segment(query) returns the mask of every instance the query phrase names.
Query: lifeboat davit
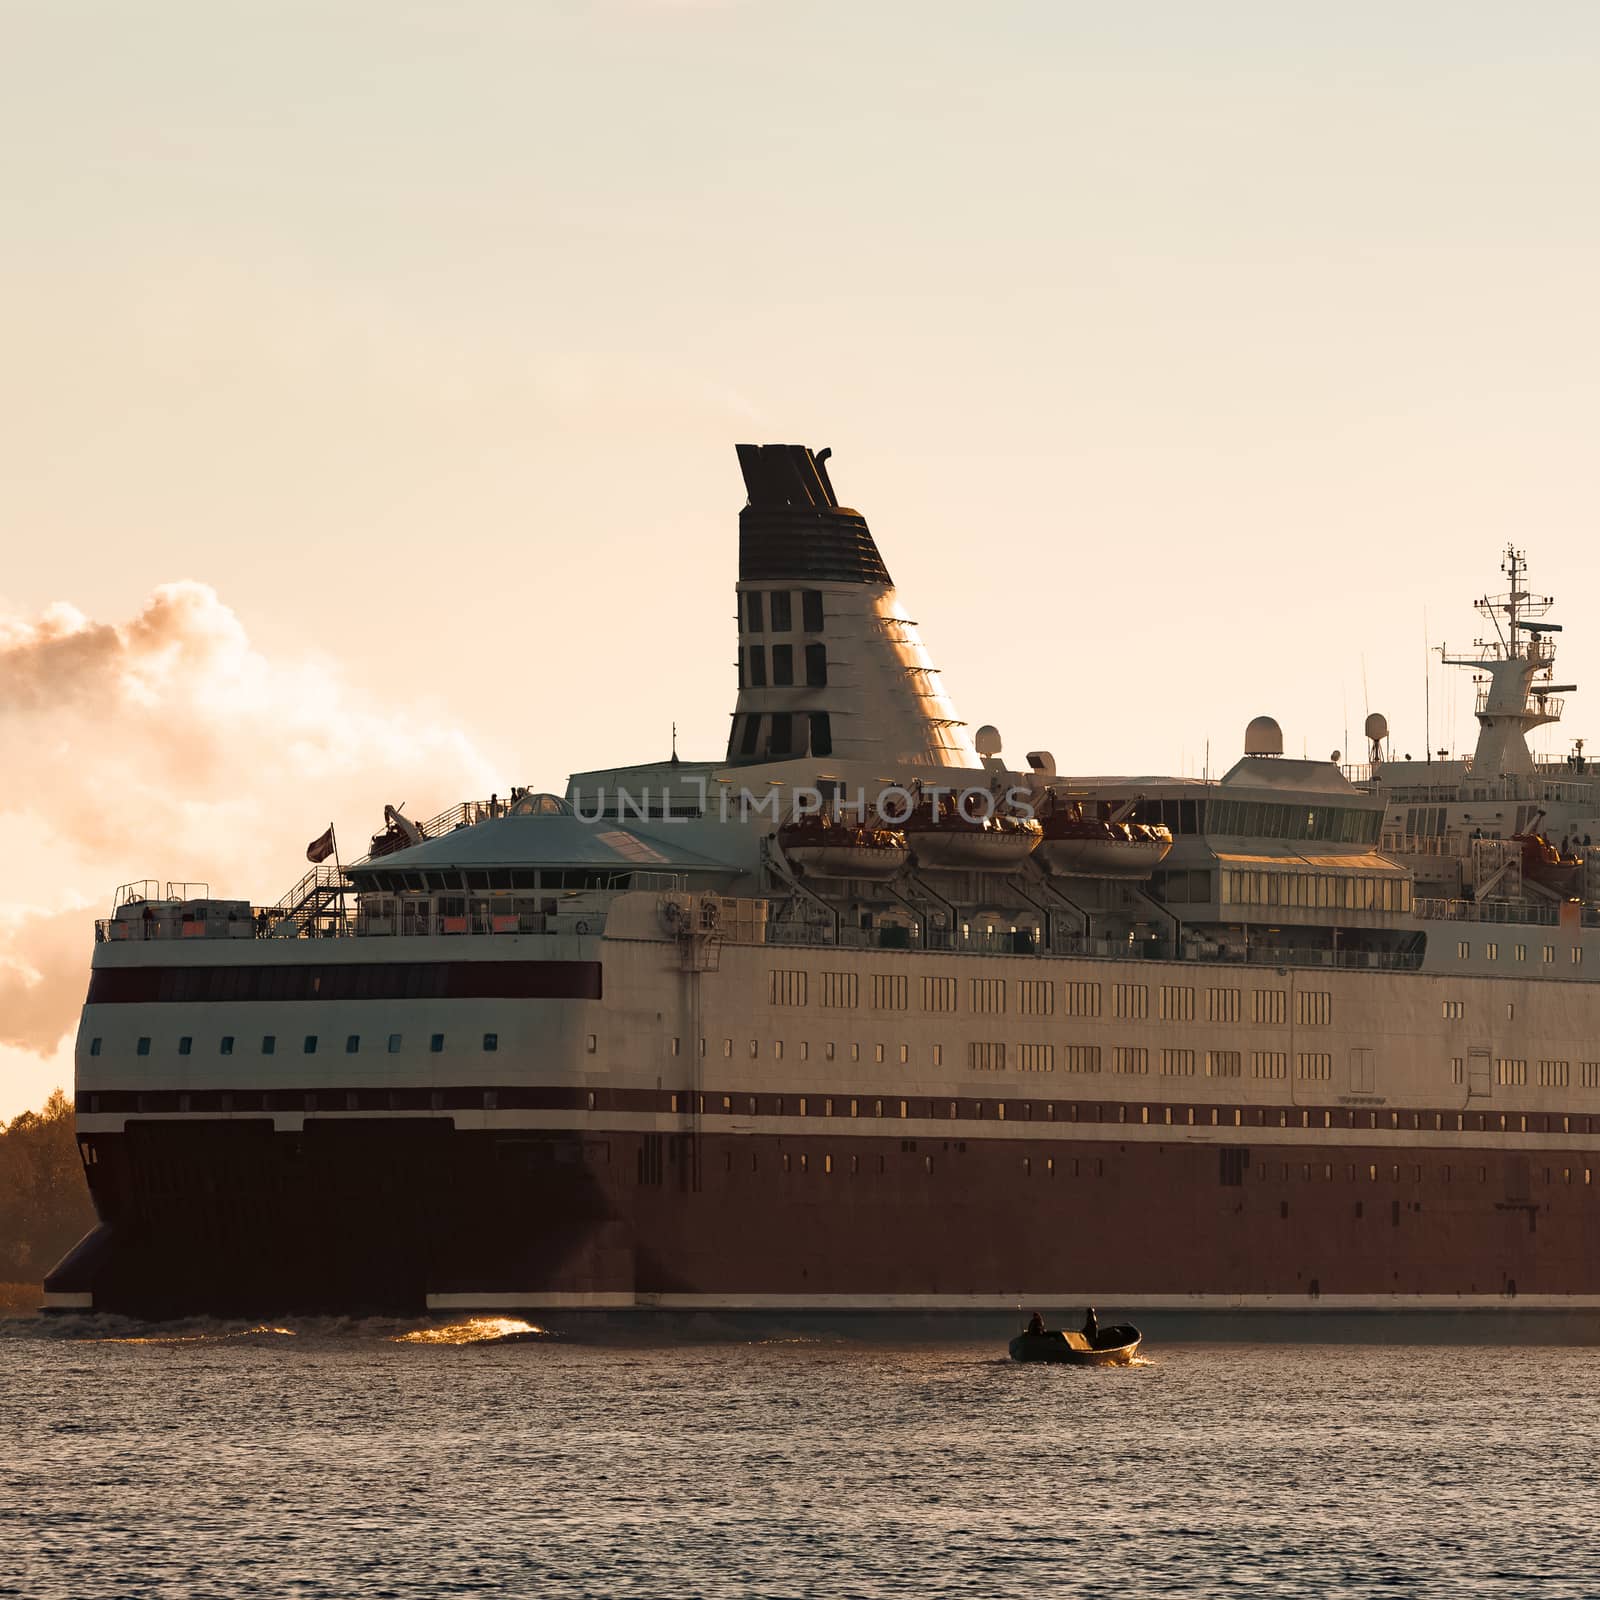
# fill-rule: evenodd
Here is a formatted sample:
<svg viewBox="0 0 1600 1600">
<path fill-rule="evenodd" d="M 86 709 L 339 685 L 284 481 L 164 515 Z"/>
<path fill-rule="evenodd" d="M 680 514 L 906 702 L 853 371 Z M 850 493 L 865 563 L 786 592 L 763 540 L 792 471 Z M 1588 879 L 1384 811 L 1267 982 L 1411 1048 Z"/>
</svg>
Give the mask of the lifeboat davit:
<svg viewBox="0 0 1600 1600">
<path fill-rule="evenodd" d="M 989 871 L 1011 871 L 1021 864 L 1041 842 L 1041 826 L 1035 819 L 1014 816 L 1002 811 L 974 818 L 964 813 L 953 796 L 943 796 L 936 809 L 928 802 L 920 802 L 902 827 L 919 867 Z"/>
<path fill-rule="evenodd" d="M 904 835 L 896 830 L 874 825 L 847 822 L 822 812 L 787 821 L 778 829 L 778 843 L 787 861 L 812 876 L 882 880 L 892 877 L 907 865 L 911 853 Z"/>
<path fill-rule="evenodd" d="M 1172 849 L 1171 831 L 1159 824 L 1116 822 L 1084 817 L 1080 803 L 1057 803 L 1042 819 L 1043 838 L 1037 850 L 1040 861 L 1052 875 L 1134 879 L 1147 878 Z"/>
</svg>

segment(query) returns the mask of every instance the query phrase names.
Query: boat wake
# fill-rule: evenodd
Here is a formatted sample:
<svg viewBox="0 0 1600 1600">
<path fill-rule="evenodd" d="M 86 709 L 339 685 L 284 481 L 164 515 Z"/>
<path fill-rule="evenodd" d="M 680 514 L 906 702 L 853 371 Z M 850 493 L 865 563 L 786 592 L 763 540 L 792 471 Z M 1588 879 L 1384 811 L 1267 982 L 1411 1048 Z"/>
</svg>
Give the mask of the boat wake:
<svg viewBox="0 0 1600 1600">
<path fill-rule="evenodd" d="M 506 1317 L 475 1317 L 461 1322 L 421 1328 L 402 1333 L 389 1335 L 389 1341 L 395 1343 L 455 1346 L 488 1343 L 509 1343 L 553 1337 L 545 1328 L 519 1319 Z"/>
</svg>

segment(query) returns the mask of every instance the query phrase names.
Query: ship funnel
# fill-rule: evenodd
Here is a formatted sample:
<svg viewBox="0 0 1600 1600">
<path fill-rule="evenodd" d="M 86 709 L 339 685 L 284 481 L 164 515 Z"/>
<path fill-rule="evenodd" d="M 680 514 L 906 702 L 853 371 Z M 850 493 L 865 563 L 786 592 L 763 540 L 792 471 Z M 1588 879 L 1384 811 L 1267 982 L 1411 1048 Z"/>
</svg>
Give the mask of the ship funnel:
<svg viewBox="0 0 1600 1600">
<path fill-rule="evenodd" d="M 854 759 L 885 765 L 978 768 L 982 763 L 942 687 L 913 622 L 898 603 L 890 576 L 862 514 L 839 503 L 826 466 L 830 453 L 787 444 L 736 446 L 747 498 L 739 519 L 739 689 L 726 758 L 736 765 L 824 756 L 837 763 Z"/>
</svg>

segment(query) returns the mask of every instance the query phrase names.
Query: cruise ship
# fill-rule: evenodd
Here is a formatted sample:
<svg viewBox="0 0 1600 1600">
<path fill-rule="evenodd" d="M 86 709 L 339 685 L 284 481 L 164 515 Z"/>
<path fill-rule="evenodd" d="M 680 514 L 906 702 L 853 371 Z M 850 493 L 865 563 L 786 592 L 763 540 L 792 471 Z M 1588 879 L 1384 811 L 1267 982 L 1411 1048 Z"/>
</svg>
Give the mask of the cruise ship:
<svg viewBox="0 0 1600 1600">
<path fill-rule="evenodd" d="M 998 731 L 962 722 L 861 514 L 838 503 L 824 449 L 740 445 L 736 699 L 725 753 L 575 773 L 561 795 L 516 788 L 418 822 L 389 806 L 363 860 L 317 865 L 271 906 L 161 879 L 125 885 L 97 932 L 76 1052 L 77 1137 L 100 1223 L 46 1281 L 50 1308 L 162 1317 L 207 1312 L 931 1314 L 1093 1301 L 1128 1309 L 1470 1310 L 1600 1307 L 1600 884 L 1600 788 L 1582 753 L 1536 760 L 1527 735 L 1562 716 L 1550 600 L 1530 593 L 1521 552 L 1505 554 L 1506 592 L 1479 601 L 1484 637 L 1443 658 L 1475 673 L 1479 735 L 1471 758 L 1391 761 L 1384 719 L 1368 717 L 1366 763 L 1290 758 L 1276 721 L 1256 717 L 1221 777 L 1073 778 L 1045 749 L 1008 759 Z"/>
</svg>

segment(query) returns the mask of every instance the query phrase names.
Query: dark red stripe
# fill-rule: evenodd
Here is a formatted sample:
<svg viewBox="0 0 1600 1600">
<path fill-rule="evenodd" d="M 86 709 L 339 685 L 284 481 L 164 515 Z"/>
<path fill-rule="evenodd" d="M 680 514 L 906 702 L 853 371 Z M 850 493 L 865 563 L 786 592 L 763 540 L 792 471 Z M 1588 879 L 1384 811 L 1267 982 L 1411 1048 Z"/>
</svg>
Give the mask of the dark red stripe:
<svg viewBox="0 0 1600 1600">
<path fill-rule="evenodd" d="M 550 961 L 475 961 L 471 962 L 411 962 L 222 966 L 188 966 L 101 968 L 91 973 L 87 1004 L 173 1002 L 180 1003 L 394 999 L 563 998 L 599 1000 L 602 993 L 600 962 Z"/>
</svg>

